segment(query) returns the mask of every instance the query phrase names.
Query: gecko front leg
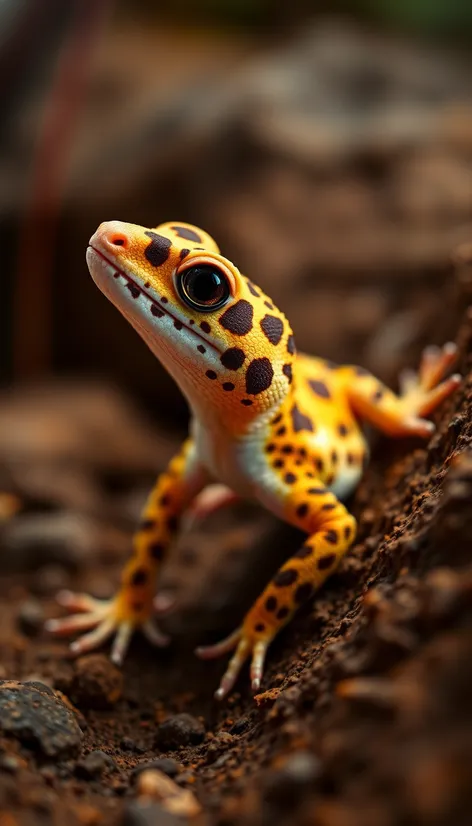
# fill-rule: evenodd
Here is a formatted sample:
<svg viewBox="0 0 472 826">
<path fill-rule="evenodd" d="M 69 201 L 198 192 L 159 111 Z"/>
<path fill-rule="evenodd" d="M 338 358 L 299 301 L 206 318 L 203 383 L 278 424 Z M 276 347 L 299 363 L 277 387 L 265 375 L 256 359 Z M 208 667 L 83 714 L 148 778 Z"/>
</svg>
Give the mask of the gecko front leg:
<svg viewBox="0 0 472 826">
<path fill-rule="evenodd" d="M 260 688 L 265 658 L 268 647 L 282 627 L 288 623 L 302 603 L 309 599 L 333 572 L 355 539 L 356 520 L 320 480 L 312 478 L 295 485 L 286 498 L 283 515 L 286 520 L 310 534 L 304 544 L 279 570 L 250 609 L 240 627 L 224 640 L 214 645 L 197 648 L 196 654 L 203 659 L 212 659 L 236 649 L 215 695 L 217 699 L 222 699 L 231 691 L 242 667 L 247 659 L 251 658 L 250 673 L 252 690 L 256 691 Z"/>
<path fill-rule="evenodd" d="M 62 619 L 50 619 L 46 625 L 47 629 L 56 635 L 63 636 L 83 631 L 88 631 L 70 645 L 74 653 L 81 654 L 96 648 L 114 634 L 111 657 L 115 663 L 120 664 L 125 656 L 132 633 L 137 627 L 142 630 L 151 643 L 158 646 L 166 645 L 169 639 L 158 629 L 153 620 L 153 602 L 156 590 L 158 573 L 170 544 L 178 529 L 180 520 L 188 505 L 203 488 L 208 480 L 207 472 L 198 461 L 193 441 L 189 439 L 183 445 L 181 450 L 171 461 L 167 469 L 159 478 L 146 503 L 139 526 L 133 541 L 133 552 L 123 571 L 120 589 L 111 600 L 97 600 L 85 594 L 76 594 L 66 591 L 58 594 L 58 600 L 65 608 L 76 613 Z"/>
</svg>

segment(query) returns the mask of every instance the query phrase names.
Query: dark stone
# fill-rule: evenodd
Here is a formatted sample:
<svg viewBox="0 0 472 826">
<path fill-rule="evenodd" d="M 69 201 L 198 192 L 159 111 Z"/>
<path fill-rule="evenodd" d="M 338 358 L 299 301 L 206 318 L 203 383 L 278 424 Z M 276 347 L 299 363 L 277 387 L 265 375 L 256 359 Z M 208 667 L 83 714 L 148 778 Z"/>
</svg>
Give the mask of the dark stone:
<svg viewBox="0 0 472 826">
<path fill-rule="evenodd" d="M 40 602 L 34 599 L 28 599 L 23 602 L 20 607 L 17 620 L 20 631 L 30 637 L 37 636 L 44 624 L 44 613 L 43 608 Z"/>
<path fill-rule="evenodd" d="M 78 777 L 90 780 L 96 779 L 102 775 L 105 770 L 115 768 L 115 762 L 111 756 L 100 750 L 96 750 L 91 752 L 76 763 L 76 773 Z"/>
<path fill-rule="evenodd" d="M 140 773 L 146 770 L 159 770 L 171 778 L 175 777 L 180 773 L 181 769 L 180 765 L 172 758 L 159 758 L 151 761 L 143 761 L 142 763 L 138 763 L 134 768 L 131 775 L 133 782 L 137 778 Z"/>
<path fill-rule="evenodd" d="M 82 733 L 74 713 L 50 688 L 39 682 L 24 683 L 15 681 L 0 681 L 0 731 L 4 734 L 15 738 L 25 746 L 41 753 L 44 757 L 60 759 L 77 755 L 81 748 Z"/>
<path fill-rule="evenodd" d="M 170 717 L 158 726 L 155 737 L 155 745 L 159 748 L 164 751 L 177 749 L 183 746 L 200 744 L 205 737 L 205 729 L 202 723 L 190 714 L 182 713 Z"/>
<path fill-rule="evenodd" d="M 303 794 L 311 790 L 315 791 L 315 784 L 321 774 L 321 765 L 316 756 L 307 751 L 299 751 L 289 757 L 282 768 L 268 775 L 264 787 L 263 796 L 266 802 L 272 806 L 276 806 L 285 809 L 290 809 L 297 804 Z"/>
</svg>

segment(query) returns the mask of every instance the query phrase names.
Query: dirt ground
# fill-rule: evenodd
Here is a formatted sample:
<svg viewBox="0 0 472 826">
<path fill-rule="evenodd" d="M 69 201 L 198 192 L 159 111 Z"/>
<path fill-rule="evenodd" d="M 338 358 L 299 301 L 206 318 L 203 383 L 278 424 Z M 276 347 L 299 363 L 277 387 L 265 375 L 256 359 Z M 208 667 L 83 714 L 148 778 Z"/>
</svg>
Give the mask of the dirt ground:
<svg viewBox="0 0 472 826">
<path fill-rule="evenodd" d="M 164 575 L 164 586 L 176 593 L 178 608 L 165 622 L 175 641 L 167 652 L 155 652 L 137 636 L 121 673 L 100 653 L 73 661 L 65 643 L 51 640 L 42 629 L 44 618 L 60 613 L 52 594 L 60 587 L 85 588 L 103 595 L 111 592 L 129 543 L 133 522 L 157 456 L 162 465 L 173 448 L 173 438 L 158 437 L 116 394 L 95 388 L 55 387 L 37 392 L 35 404 L 20 391 L 3 399 L 2 433 L 9 431 L 11 452 L 29 427 L 28 461 L 10 461 L 5 483 L 19 512 L 4 522 L 2 533 L 3 574 L 0 632 L 1 669 L 0 824 L 176 824 L 184 821 L 144 795 L 136 769 L 150 763 L 174 778 L 179 787 L 190 790 L 203 807 L 193 822 L 207 824 L 311 824 L 333 826 L 470 823 L 472 738 L 470 709 L 472 637 L 471 633 L 472 451 L 472 317 L 469 312 L 459 331 L 460 363 L 464 384 L 436 415 L 437 431 L 428 444 L 377 441 L 372 461 L 351 505 L 359 521 L 359 539 L 335 576 L 283 632 L 271 648 L 261 693 L 253 699 L 245 675 L 227 702 L 216 704 L 212 696 L 224 663 L 201 664 L 192 653 L 195 643 L 215 638 L 232 627 L 280 561 L 295 549 L 300 536 L 253 507 L 228 510 L 183 536 Z M 112 411 L 118 427 L 131 426 L 135 436 L 121 448 L 100 438 Z M 79 406 L 79 397 L 96 407 L 93 416 Z M 35 449 L 31 408 L 38 431 Z M 61 434 L 56 419 L 66 422 Z"/>
</svg>

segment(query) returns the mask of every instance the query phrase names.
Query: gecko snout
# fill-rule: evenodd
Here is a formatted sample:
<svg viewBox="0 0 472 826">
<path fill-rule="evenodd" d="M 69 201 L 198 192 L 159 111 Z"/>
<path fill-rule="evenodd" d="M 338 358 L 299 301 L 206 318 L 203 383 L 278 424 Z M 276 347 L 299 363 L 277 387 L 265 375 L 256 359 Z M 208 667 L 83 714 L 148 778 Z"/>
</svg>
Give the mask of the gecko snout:
<svg viewBox="0 0 472 826">
<path fill-rule="evenodd" d="M 104 249 L 116 254 L 117 248 L 121 248 L 125 249 L 129 246 L 130 240 L 124 224 L 119 221 L 103 222 L 98 228 L 90 240 L 90 243 L 93 247 L 95 242 Z"/>
</svg>

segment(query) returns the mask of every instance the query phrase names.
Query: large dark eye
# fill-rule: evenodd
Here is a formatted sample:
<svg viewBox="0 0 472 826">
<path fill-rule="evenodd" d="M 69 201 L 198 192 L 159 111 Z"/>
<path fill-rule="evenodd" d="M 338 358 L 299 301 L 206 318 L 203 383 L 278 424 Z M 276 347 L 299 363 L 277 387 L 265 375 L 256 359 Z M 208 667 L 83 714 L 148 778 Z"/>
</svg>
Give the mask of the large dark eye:
<svg viewBox="0 0 472 826">
<path fill-rule="evenodd" d="M 207 312 L 213 311 L 223 306 L 229 298 L 230 290 L 225 274 L 214 266 L 201 264 L 187 269 L 179 277 L 177 284 L 180 295 L 187 305 L 200 311 Z"/>
</svg>

